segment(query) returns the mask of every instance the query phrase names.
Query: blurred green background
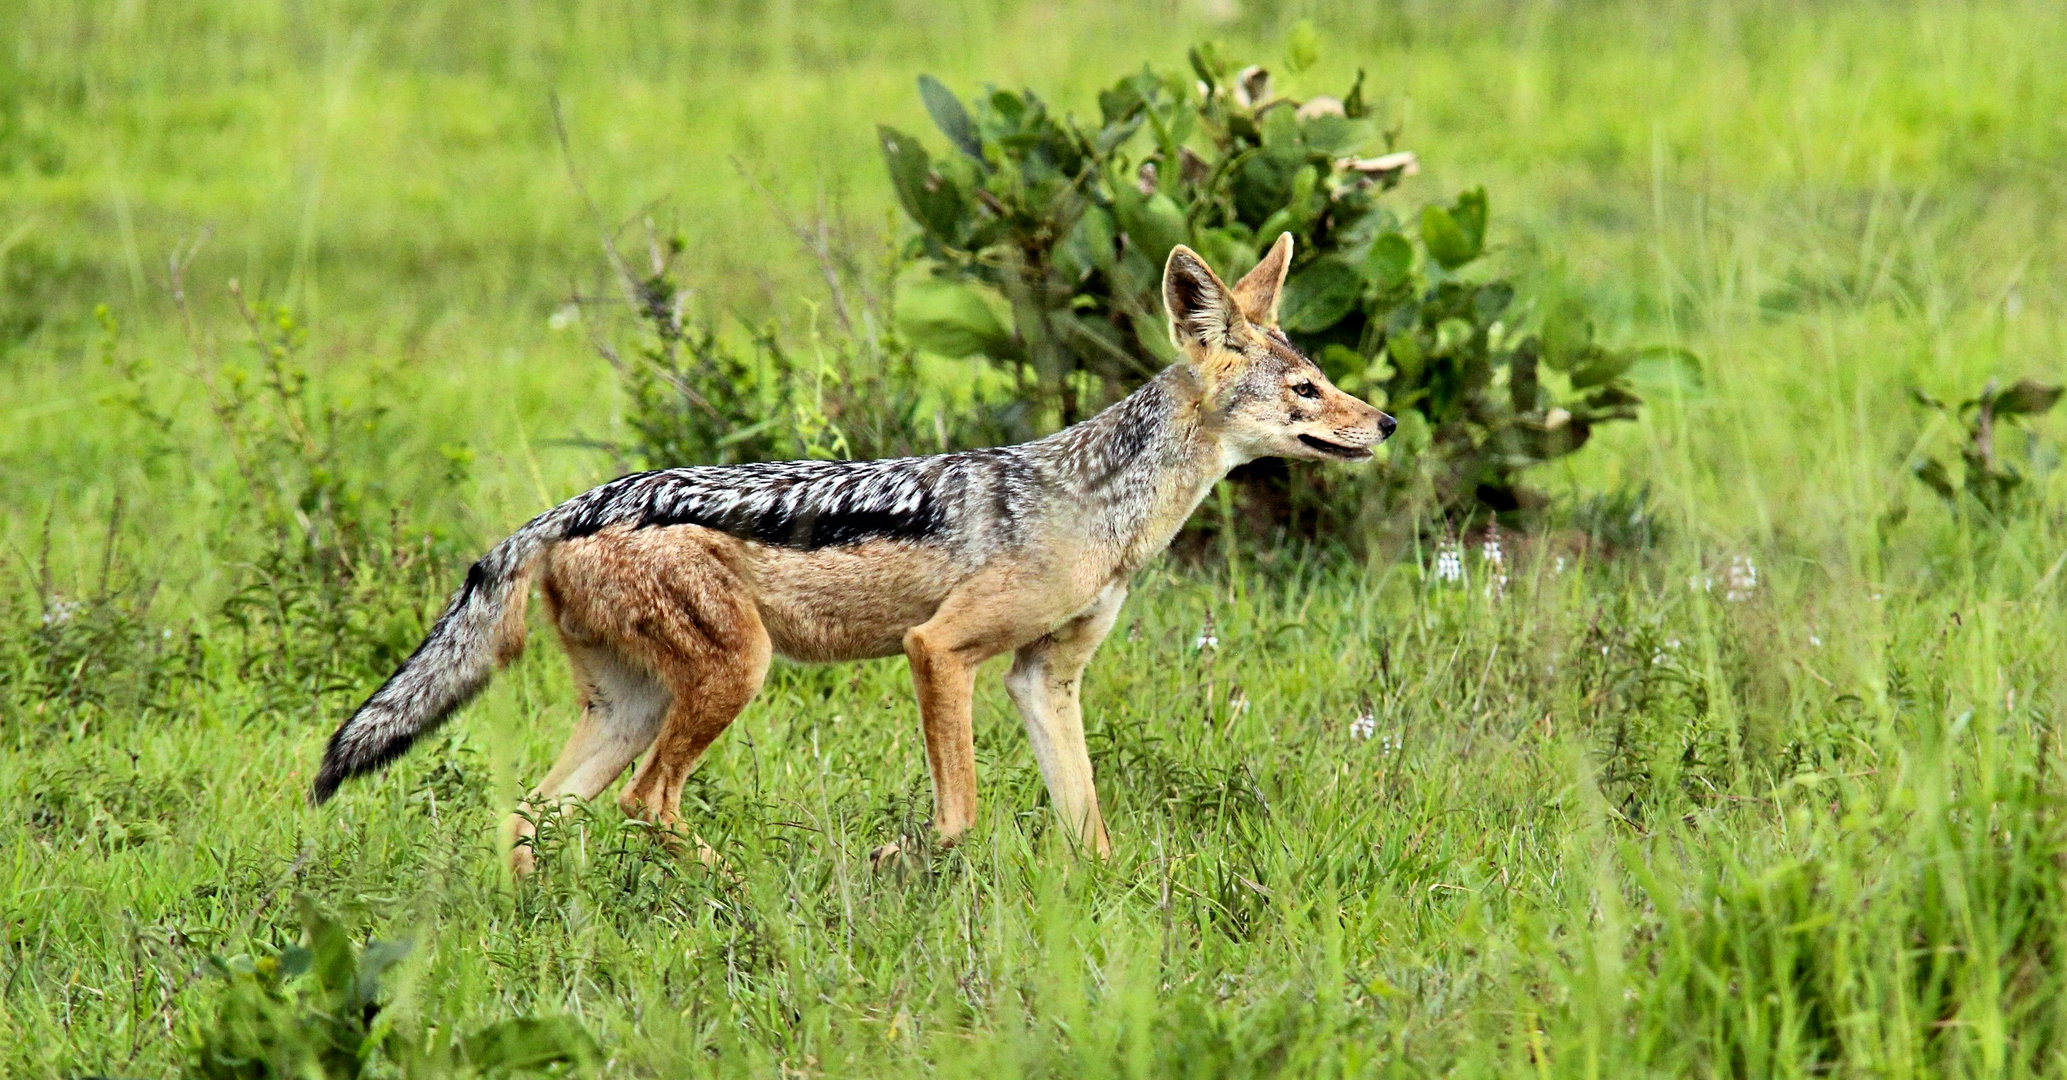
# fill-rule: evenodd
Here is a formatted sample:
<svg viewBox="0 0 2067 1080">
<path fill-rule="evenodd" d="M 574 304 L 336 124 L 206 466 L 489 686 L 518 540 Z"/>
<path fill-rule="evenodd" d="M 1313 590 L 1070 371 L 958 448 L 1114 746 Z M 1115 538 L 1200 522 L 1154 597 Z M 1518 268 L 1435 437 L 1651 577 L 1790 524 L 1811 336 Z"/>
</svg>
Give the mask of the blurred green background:
<svg viewBox="0 0 2067 1080">
<path fill-rule="evenodd" d="M 1094 90 L 1145 62 L 1180 69 L 1185 46 L 1212 37 L 1273 63 L 1286 26 L 1309 18 L 1320 32 L 1322 60 L 1289 88 L 1338 94 L 1360 67 L 1425 166 L 1398 201 L 1409 207 L 1479 182 L 1491 190 L 1502 255 L 1530 298 L 1580 293 L 1605 315 L 1609 337 L 1687 343 L 1712 360 L 1710 397 L 1614 450 L 1581 457 L 1587 470 L 1674 468 L 1685 512 L 1720 527 L 1828 529 L 1799 511 L 1834 500 L 1853 511 L 1878 488 L 1825 449 L 1900 450 L 1878 423 L 1906 382 L 1952 387 L 2056 353 L 2062 93 L 2060 23 L 2044 5 L 1490 4 L 1270 8 L 1258 5 L 514 5 L 70 5 L 10 4 L 0 87 L 0 205 L 10 497 L 32 506 L 128 467 L 93 415 L 91 307 L 106 301 L 131 333 L 169 329 L 165 260 L 207 235 L 188 280 L 205 309 L 232 275 L 322 329 L 334 367 L 386 366 L 442 425 L 488 450 L 509 447 L 519 423 L 536 436 L 607 430 L 613 412 L 606 370 L 549 317 L 600 266 L 595 233 L 569 183 L 553 133 L 550 96 L 564 101 L 575 153 L 598 204 L 614 223 L 652 203 L 692 241 L 690 280 L 703 304 L 804 325 L 821 301 L 812 264 L 781 230 L 749 176 L 794 212 L 826 200 L 865 237 L 895 224 L 871 125 L 930 132 L 912 81 L 930 71 L 964 94 L 987 82 L 1033 88 L 1062 109 L 1088 110 Z M 593 460 L 546 454 L 554 495 L 592 477 Z"/>
</svg>

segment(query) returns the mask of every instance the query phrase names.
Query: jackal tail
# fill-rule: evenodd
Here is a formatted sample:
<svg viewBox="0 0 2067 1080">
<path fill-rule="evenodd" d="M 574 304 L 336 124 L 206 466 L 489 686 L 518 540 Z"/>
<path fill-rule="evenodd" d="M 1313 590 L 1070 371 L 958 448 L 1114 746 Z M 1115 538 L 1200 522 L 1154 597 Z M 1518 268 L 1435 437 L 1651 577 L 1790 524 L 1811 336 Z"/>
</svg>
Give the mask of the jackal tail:
<svg viewBox="0 0 2067 1080">
<path fill-rule="evenodd" d="M 416 739 L 431 731 L 484 688 L 496 670 L 523 652 L 529 579 L 538 556 L 577 530 L 577 503 L 569 502 L 534 519 L 478 560 L 416 651 L 332 735 L 308 797 L 313 805 L 332 798 L 343 780 L 381 768 L 406 752 Z"/>
</svg>

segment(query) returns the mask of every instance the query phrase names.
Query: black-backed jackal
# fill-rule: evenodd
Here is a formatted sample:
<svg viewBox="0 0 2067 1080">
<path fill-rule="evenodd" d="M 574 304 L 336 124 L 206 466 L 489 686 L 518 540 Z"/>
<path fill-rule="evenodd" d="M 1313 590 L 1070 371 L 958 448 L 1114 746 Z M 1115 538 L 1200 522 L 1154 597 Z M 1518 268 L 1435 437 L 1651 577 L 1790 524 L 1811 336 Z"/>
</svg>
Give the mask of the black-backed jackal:
<svg viewBox="0 0 2067 1080">
<path fill-rule="evenodd" d="M 327 801 L 343 780 L 387 764 L 477 692 L 523 646 L 528 585 L 535 575 L 582 691 L 582 714 L 560 757 L 530 798 L 538 806 L 595 797 L 644 754 L 619 802 L 627 812 L 673 827 L 684 783 L 698 759 L 759 690 L 772 656 L 823 662 L 905 655 L 913 672 L 933 785 L 935 839 L 950 844 L 971 825 L 978 807 L 971 720 L 973 674 L 988 658 L 1013 653 L 1007 686 L 1023 717 L 1041 771 L 1069 837 L 1103 856 L 1108 850 L 1078 705 L 1081 674 L 1117 617 L 1132 576 L 1163 549 L 1216 481 L 1237 465 L 1263 456 L 1360 461 L 1395 428 L 1391 417 L 1340 390 L 1276 328 L 1279 295 L 1292 252 L 1288 234 L 1231 290 L 1191 249 L 1177 246 L 1167 259 L 1162 292 L 1181 360 L 1098 416 L 1032 443 L 910 459 L 768 463 L 670 469 L 619 477 L 538 516 L 478 561 L 417 651 L 332 736 L 310 796 Z M 529 807 L 513 816 L 513 867 L 531 868 Z"/>
</svg>

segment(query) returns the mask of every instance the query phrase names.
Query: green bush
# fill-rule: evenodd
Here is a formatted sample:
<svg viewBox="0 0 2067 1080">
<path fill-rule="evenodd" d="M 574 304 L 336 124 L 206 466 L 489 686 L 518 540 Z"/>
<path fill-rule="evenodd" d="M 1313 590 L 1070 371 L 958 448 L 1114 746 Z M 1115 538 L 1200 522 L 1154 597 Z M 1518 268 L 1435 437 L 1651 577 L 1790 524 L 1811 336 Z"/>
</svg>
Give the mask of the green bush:
<svg viewBox="0 0 2067 1080">
<path fill-rule="evenodd" d="M 0 588 L 0 743 L 19 749 L 67 734 L 81 737 L 112 721 L 127 722 L 138 715 L 157 716 L 171 710 L 181 682 L 194 676 L 201 660 L 196 635 L 157 624 L 150 613 L 159 583 L 139 576 L 121 555 L 123 504 L 118 498 L 111 510 L 95 583 L 65 591 L 58 587 L 49 549 L 50 518 L 46 517 L 44 543 L 24 589 Z"/>
<path fill-rule="evenodd" d="M 390 406 L 323 391 L 304 354 L 309 330 L 290 309 L 246 296 L 234 280 L 227 289 L 244 331 L 241 349 L 219 349 L 204 305 L 190 302 L 176 261 L 172 294 L 189 334 L 190 365 L 155 364 L 135 356 L 105 305 L 100 310 L 103 356 L 116 382 L 110 400 L 131 414 L 141 432 L 137 455 L 147 462 L 167 461 L 216 483 L 215 537 L 232 572 L 218 614 L 196 641 L 178 639 L 171 627 L 149 627 L 149 594 L 118 556 L 120 534 L 112 520 L 98 587 L 58 593 L 46 568 L 35 594 L 40 605 L 40 632 L 0 635 L 0 690 L 14 680 L 52 686 L 49 671 L 75 654 L 92 657 L 120 637 L 138 657 L 149 653 L 155 678 L 176 686 L 230 672 L 264 692 L 255 712 L 328 710 L 396 668 L 427 630 L 426 606 L 442 599 L 466 549 L 437 516 L 464 482 L 473 454 L 463 443 L 443 444 L 438 468 L 419 472 L 398 467 L 400 428 Z M 206 407 L 205 415 L 176 416 L 170 379 L 192 379 Z M 26 636 L 34 647 L 28 660 L 9 663 L 9 636 Z M 39 616 L 0 608 L 16 629 Z M 137 637 L 152 628 L 159 640 Z"/>
<path fill-rule="evenodd" d="M 2030 505 L 2025 470 L 2042 474 L 2057 466 L 2058 452 L 2025 430 L 2022 448 L 2026 469 L 2018 468 L 2004 443 L 2005 423 L 2014 426 L 2021 420 L 2045 415 L 2061 400 L 2063 387 L 2023 379 L 2006 388 L 1991 379 L 1976 396 L 1952 406 L 1920 388 L 1911 389 L 1912 397 L 1918 404 L 1941 415 L 1960 435 L 1958 474 L 1938 457 L 1926 454 L 1917 458 L 1911 467 L 1914 475 L 1956 511 L 1971 504 L 1993 519 Z"/>
<path fill-rule="evenodd" d="M 1295 259 L 1283 300 L 1282 326 L 1341 386 L 1393 411 L 1403 422 L 1393 453 L 1376 473 L 1317 472 L 1293 486 L 1281 466 L 1252 470 L 1274 480 L 1256 493 L 1277 527 L 1305 519 L 1338 532 L 1367 516 L 1419 507 L 1456 521 L 1492 512 L 1523 520 L 1541 503 L 1518 483 L 1523 469 L 1581 449 L 1599 424 L 1635 417 L 1640 402 L 1629 377 L 1645 361 L 1681 375 L 1697 373 L 1691 355 L 1673 349 L 1616 350 L 1598 343 L 1584 310 L 1558 305 L 1531 331 L 1513 285 L 1485 268 L 1489 198 L 1476 188 L 1403 219 L 1381 197 L 1417 167 L 1414 155 L 1394 150 L 1397 131 L 1379 131 L 1359 78 L 1346 95 L 1298 100 L 1275 93 L 1270 74 L 1204 46 L 1192 50 L 1189 75 L 1143 70 L 1100 92 L 1095 125 L 1057 114 L 1032 93 L 991 89 L 967 105 L 930 76 L 919 79 L 920 96 L 951 150 L 937 158 L 914 136 L 883 126 L 878 135 L 899 202 L 918 231 L 907 252 L 931 270 L 930 280 L 900 296 L 899 326 L 920 348 L 949 357 L 983 356 L 1020 379 L 1033 404 L 1012 434 L 1023 439 L 1083 418 L 1151 375 L 1173 358 L 1158 297 L 1161 266 L 1175 244 L 1189 244 L 1229 279 L 1248 270 L 1281 231 L 1295 235 Z"/>
<path fill-rule="evenodd" d="M 857 294 L 872 310 L 893 294 L 894 279 L 877 283 L 856 272 L 852 253 L 813 247 L 833 285 L 837 326 L 810 341 L 816 362 L 802 362 L 775 326 L 739 322 L 733 329 L 692 310 L 676 265 L 686 245 L 679 237 L 663 237 L 648 224 L 649 266 L 635 270 L 612 241 L 604 251 L 622 305 L 582 304 L 582 316 L 595 350 L 614 368 L 625 391 L 627 439 L 600 444 L 626 469 L 771 460 L 892 457 L 930 453 L 999 441 L 1009 426 L 1000 419 L 1018 407 L 1017 402 L 987 402 L 980 394 L 947 408 L 947 394 L 923 380 L 913 348 L 894 333 L 874 333 L 865 317 L 859 326 L 846 310 L 846 295 Z"/>
<path fill-rule="evenodd" d="M 208 966 L 222 981 L 215 1013 L 195 1028 L 186 1076 L 193 1080 L 351 1080 L 368 1075 L 432 1078 L 511 1075 L 569 1065 L 588 1072 L 601 1056 L 594 1039 L 570 1017 L 519 1018 L 490 1025 L 463 1037 L 439 1027 L 415 1036 L 393 1026 L 382 1013 L 383 978 L 409 951 L 405 942 L 375 942 L 359 949 L 337 921 L 304 896 L 297 901 L 304 930 L 302 943 L 260 957 L 210 958 Z"/>
</svg>

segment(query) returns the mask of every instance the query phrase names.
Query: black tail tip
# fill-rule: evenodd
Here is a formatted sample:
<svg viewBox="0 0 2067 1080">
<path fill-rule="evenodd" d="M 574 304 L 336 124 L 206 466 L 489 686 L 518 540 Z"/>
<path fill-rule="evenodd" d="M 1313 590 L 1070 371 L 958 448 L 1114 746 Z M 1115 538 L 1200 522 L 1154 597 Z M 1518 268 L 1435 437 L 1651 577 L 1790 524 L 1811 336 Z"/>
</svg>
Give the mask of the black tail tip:
<svg viewBox="0 0 2067 1080">
<path fill-rule="evenodd" d="M 312 807 L 318 807 L 329 801 L 336 793 L 345 777 L 342 770 L 334 767 L 334 763 L 326 759 L 322 766 L 307 795 L 307 803 Z"/>
</svg>

